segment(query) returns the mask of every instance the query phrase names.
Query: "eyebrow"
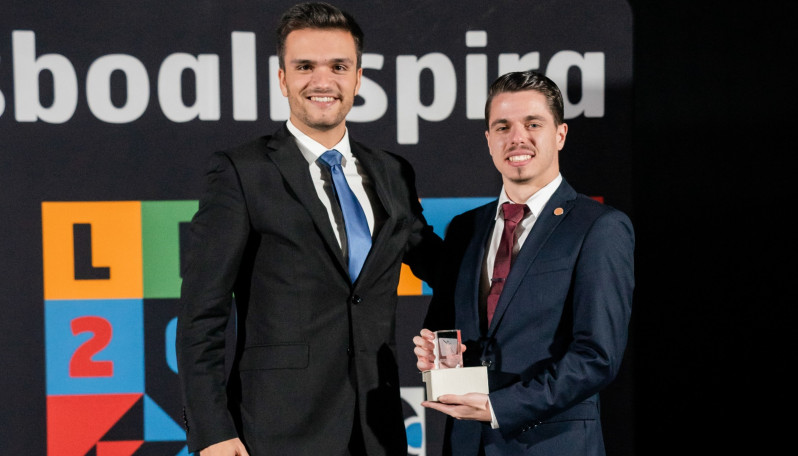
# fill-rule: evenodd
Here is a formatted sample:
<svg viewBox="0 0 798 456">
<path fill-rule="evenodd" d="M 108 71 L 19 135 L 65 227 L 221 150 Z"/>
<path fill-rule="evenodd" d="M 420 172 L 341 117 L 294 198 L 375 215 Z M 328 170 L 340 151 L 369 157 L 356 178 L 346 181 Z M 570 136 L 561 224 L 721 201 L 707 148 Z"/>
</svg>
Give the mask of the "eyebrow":
<svg viewBox="0 0 798 456">
<path fill-rule="evenodd" d="M 545 117 L 538 115 L 529 115 L 525 117 L 524 117 L 523 121 L 526 122 L 535 120 L 540 121 L 546 121 Z M 509 120 L 504 118 L 499 118 L 501 119 L 497 119 L 490 123 L 491 128 L 498 124 L 505 124 L 509 123 Z"/>
<path fill-rule="evenodd" d="M 332 64 L 341 64 L 341 63 L 350 65 L 354 62 L 352 59 L 345 57 L 335 58 L 325 60 L 325 62 L 328 62 Z M 299 64 L 317 64 L 318 62 L 317 60 L 309 59 L 294 59 L 289 62 L 294 65 Z"/>
</svg>

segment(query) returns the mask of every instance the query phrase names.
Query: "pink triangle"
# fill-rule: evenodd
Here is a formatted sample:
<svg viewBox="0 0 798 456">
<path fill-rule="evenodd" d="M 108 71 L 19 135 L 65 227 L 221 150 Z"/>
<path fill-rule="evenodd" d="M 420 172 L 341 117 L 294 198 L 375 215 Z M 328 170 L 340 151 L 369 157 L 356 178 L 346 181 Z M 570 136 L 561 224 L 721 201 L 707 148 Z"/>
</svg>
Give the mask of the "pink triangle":
<svg viewBox="0 0 798 456">
<path fill-rule="evenodd" d="M 83 456 L 92 449 L 99 440 L 144 394 L 121 394 L 115 395 L 81 395 L 47 396 L 47 420 L 48 456 Z"/>
</svg>

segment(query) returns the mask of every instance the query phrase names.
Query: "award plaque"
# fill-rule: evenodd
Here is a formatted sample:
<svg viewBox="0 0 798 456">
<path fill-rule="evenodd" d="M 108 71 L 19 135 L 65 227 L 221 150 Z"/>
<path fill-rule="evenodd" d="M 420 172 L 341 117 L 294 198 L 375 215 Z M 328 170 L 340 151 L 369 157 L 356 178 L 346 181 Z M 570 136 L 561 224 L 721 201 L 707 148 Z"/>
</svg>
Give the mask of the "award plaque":
<svg viewBox="0 0 798 456">
<path fill-rule="evenodd" d="M 426 386 L 426 394 L 427 400 L 436 401 L 439 396 L 446 394 L 453 394 L 460 395 L 474 392 L 488 394 L 489 390 L 488 386 L 487 367 L 483 366 L 473 367 L 463 367 L 460 329 L 444 330 L 435 332 L 434 347 L 434 369 L 422 372 L 422 379 Z"/>
</svg>

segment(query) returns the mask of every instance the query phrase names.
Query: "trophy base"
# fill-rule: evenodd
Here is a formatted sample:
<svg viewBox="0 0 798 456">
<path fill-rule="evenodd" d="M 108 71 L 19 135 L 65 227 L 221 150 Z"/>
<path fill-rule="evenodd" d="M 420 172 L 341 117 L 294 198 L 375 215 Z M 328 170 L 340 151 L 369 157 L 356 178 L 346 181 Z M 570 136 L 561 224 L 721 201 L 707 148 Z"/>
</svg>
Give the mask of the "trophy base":
<svg viewBox="0 0 798 456">
<path fill-rule="evenodd" d="M 447 394 L 461 395 L 474 392 L 488 394 L 489 392 L 487 371 L 487 367 L 483 366 L 471 367 L 440 369 L 435 369 L 422 372 L 422 380 L 426 385 L 426 394 L 427 400 L 436 401 L 438 397 Z"/>
</svg>

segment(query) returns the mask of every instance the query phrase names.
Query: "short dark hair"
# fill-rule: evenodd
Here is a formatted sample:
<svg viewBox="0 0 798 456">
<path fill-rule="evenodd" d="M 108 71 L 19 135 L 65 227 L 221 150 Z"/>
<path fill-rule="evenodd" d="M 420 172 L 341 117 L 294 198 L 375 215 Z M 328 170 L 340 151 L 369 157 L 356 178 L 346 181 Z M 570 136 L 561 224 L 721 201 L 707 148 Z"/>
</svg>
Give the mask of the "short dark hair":
<svg viewBox="0 0 798 456">
<path fill-rule="evenodd" d="M 493 98 L 502 93 L 526 91 L 527 90 L 533 90 L 538 92 L 545 96 L 549 109 L 553 116 L 556 125 L 561 125 L 564 121 L 564 117 L 563 98 L 560 90 L 554 82 L 543 74 L 536 71 L 529 70 L 521 72 L 510 72 L 503 75 L 496 79 L 490 86 L 485 106 L 485 118 L 486 126 L 489 128 L 490 109 Z"/>
<path fill-rule="evenodd" d="M 360 27 L 351 15 L 330 4 L 321 2 L 312 2 L 310 3 L 302 3 L 295 5 L 286 11 L 281 18 L 277 30 L 277 52 L 281 69 L 285 69 L 284 59 L 286 38 L 292 31 L 304 29 L 340 29 L 351 33 L 355 43 L 357 55 L 357 68 L 361 67 L 364 34 Z"/>
</svg>

